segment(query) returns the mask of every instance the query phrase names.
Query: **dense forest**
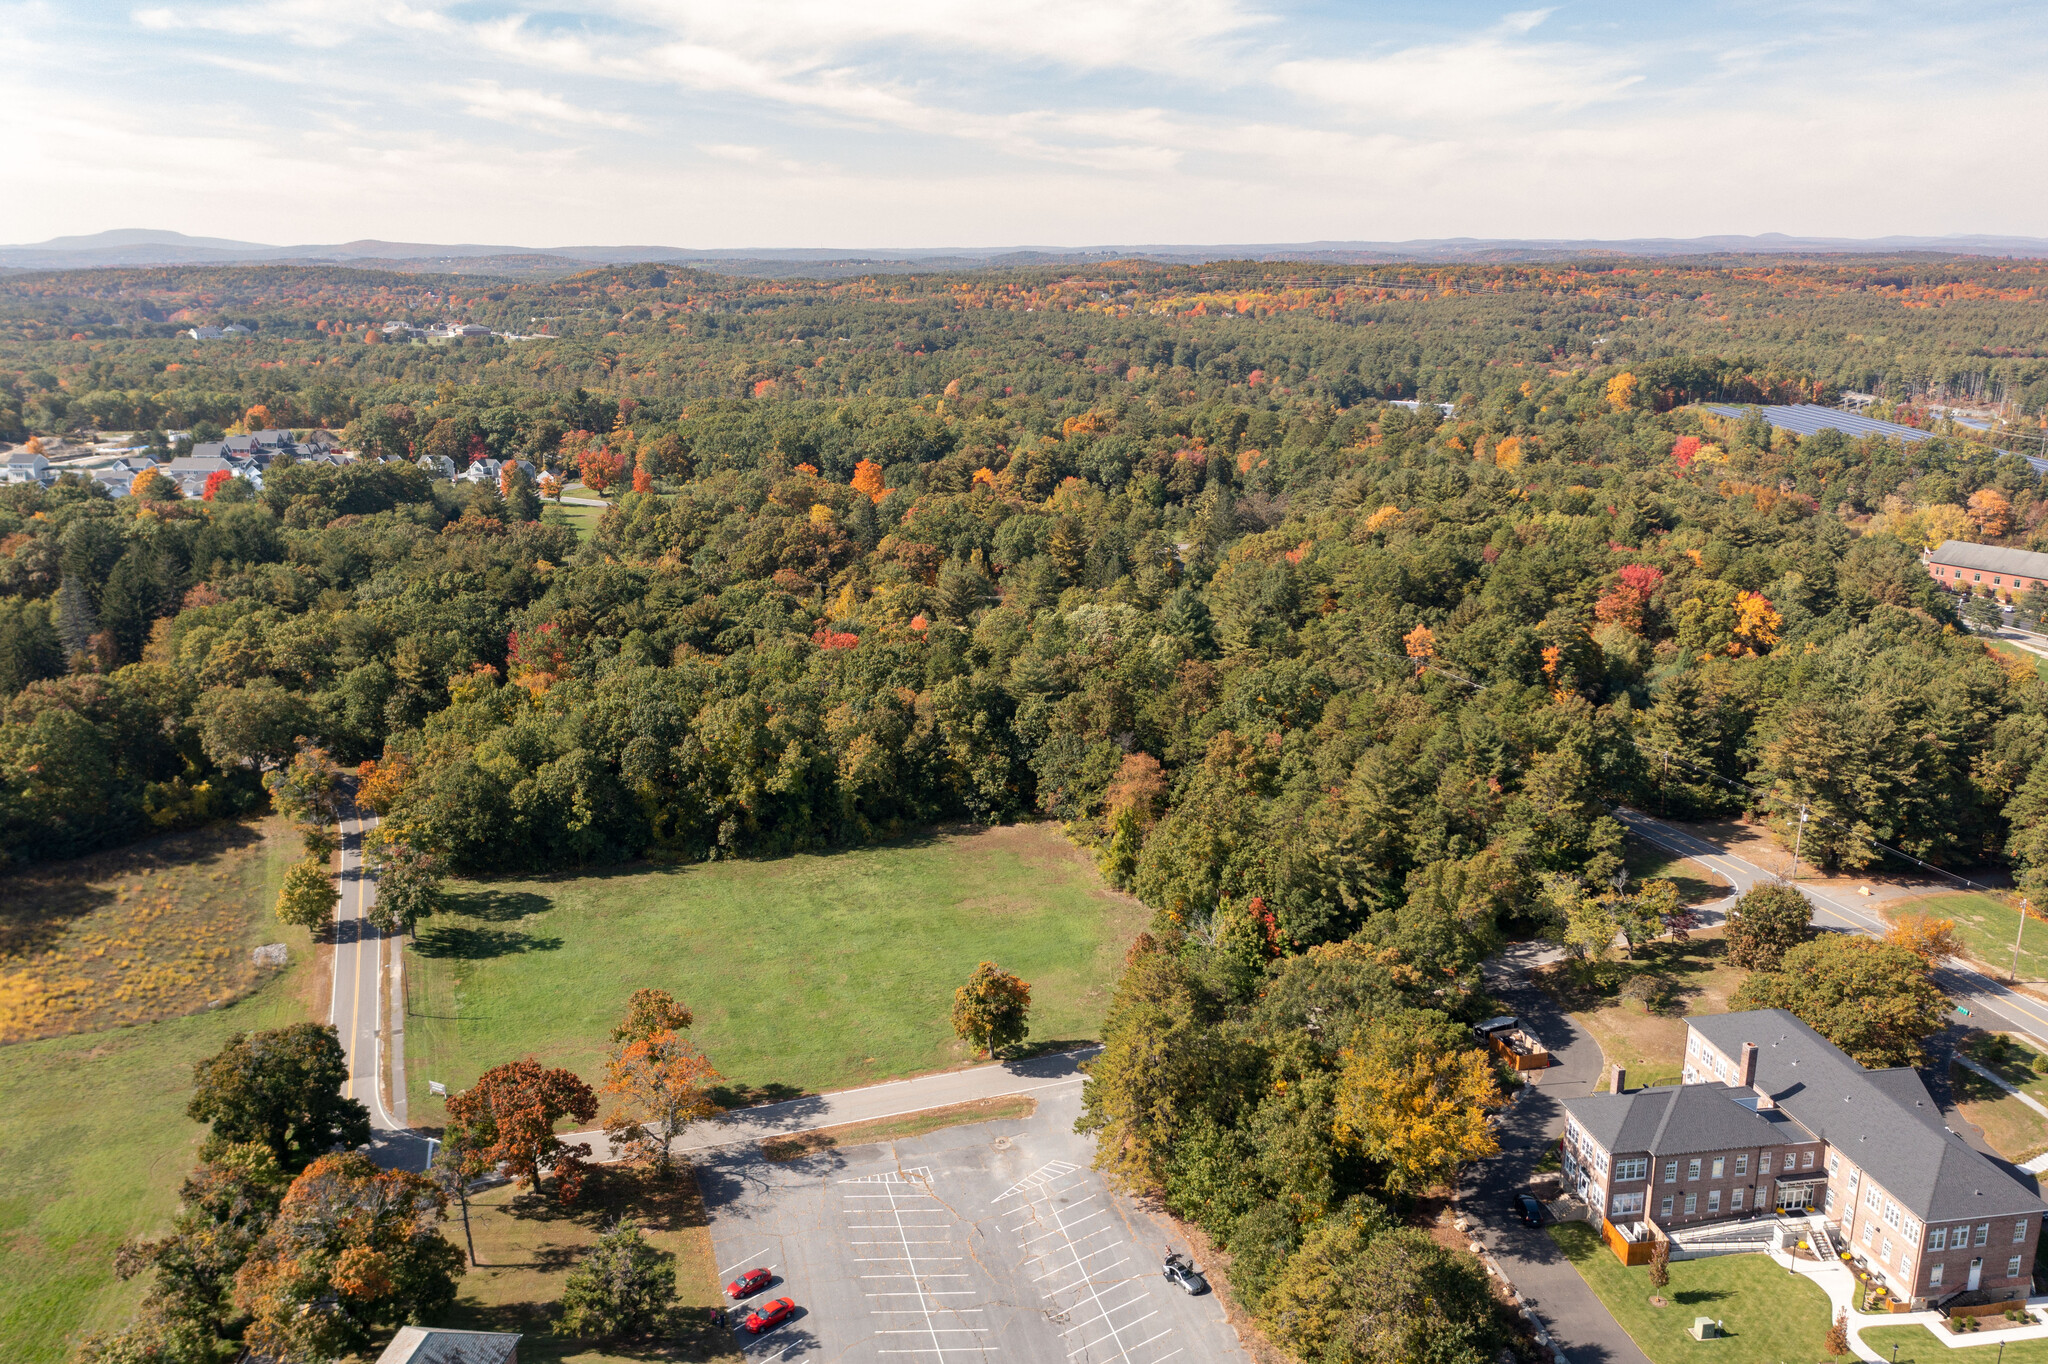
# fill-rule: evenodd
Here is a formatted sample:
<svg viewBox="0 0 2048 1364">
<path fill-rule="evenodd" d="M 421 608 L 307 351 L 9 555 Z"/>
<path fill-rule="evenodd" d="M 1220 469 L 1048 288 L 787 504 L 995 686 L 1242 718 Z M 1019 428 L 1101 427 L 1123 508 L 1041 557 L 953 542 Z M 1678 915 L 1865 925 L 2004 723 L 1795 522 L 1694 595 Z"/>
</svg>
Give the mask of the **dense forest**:
<svg viewBox="0 0 2048 1364">
<path fill-rule="evenodd" d="M 742 856 L 880 840 L 938 820 L 1056 818 L 1156 915 L 1128 964 L 1087 1101 L 1105 1167 L 1198 1221 L 1236 1253 L 1235 1290 L 1302 1359 L 1406 1358 L 1405 1306 L 1358 1300 L 1361 1282 L 1413 1287 L 1444 1359 L 1489 1359 L 1505 1337 L 1464 1267 L 1389 1222 L 1393 1208 L 1452 1172 L 1381 1126 L 1377 1098 L 1431 1067 L 1482 1109 L 1499 1096 L 1467 1033 L 1481 959 L 1505 929 L 1556 929 L 1608 890 L 1622 853 L 1618 801 L 1683 815 L 1816 811 L 1805 854 L 1826 866 L 1868 866 L 1887 844 L 1944 865 L 2012 857 L 2025 878 L 2048 873 L 2033 827 L 2048 802 L 2048 687 L 1972 639 L 1917 555 L 1946 536 L 2048 548 L 2048 491 L 2025 461 L 1952 433 L 1909 446 L 1712 418 L 1695 403 L 1808 400 L 1863 386 L 1906 406 L 1936 392 L 1994 397 L 2025 421 L 2048 407 L 2048 330 L 2038 263 L 1907 262 L 1381 270 L 1105 266 L 1097 275 L 935 276 L 819 284 L 735 280 L 643 267 L 523 284 L 322 269 L 122 271 L 0 279 L 0 420 L 16 439 L 99 428 L 166 431 L 328 425 L 362 460 L 281 465 L 205 499 L 112 498 L 79 477 L 0 490 L 0 856 L 63 857 L 257 807 L 265 776 L 311 743 L 360 770 L 392 840 L 472 872 Z M 410 461 L 518 455 L 563 474 L 611 468 L 621 491 L 586 536 L 520 478 L 455 486 Z M 390 341 L 383 321 L 472 317 L 541 340 Z M 195 344 L 173 327 L 236 319 L 253 334 Z"/>
</svg>

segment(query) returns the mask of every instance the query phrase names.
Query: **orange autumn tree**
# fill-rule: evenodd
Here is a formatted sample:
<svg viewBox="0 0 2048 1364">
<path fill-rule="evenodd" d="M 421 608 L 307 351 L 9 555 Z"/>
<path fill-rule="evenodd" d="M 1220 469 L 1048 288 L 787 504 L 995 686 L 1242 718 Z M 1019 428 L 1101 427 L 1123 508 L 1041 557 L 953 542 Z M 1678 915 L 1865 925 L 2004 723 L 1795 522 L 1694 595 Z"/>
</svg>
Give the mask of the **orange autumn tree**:
<svg viewBox="0 0 2048 1364">
<path fill-rule="evenodd" d="M 1931 966 L 1946 958 L 1961 954 L 1961 944 L 1956 934 L 1954 921 L 1915 912 L 1899 914 L 1885 936 L 1885 941 L 1908 950 Z"/>
<path fill-rule="evenodd" d="M 228 483 L 235 476 L 230 470 L 220 469 L 212 472 L 207 476 L 202 493 L 202 500 L 213 501 L 219 489 Z"/>
<path fill-rule="evenodd" d="M 131 495 L 140 500 L 147 501 L 174 499 L 179 495 L 176 483 L 156 469 L 148 469 L 141 472 L 133 479 L 130 488 Z"/>
<path fill-rule="evenodd" d="M 862 458 L 857 464 L 851 483 L 852 488 L 866 495 L 874 502 L 878 503 L 886 497 L 888 491 L 884 486 L 882 466 Z"/>
<path fill-rule="evenodd" d="M 630 1159 L 645 1161 L 664 1177 L 671 1170 L 673 1143 L 691 1123 L 714 1115 L 720 1111 L 708 1088 L 722 1078 L 707 1059 L 681 1034 L 693 1021 L 690 1011 L 664 990 L 639 990 L 632 997 L 627 1016 L 612 1034 L 614 1047 L 607 1063 L 604 1091 L 616 1100 L 603 1125 L 614 1151 Z"/>
<path fill-rule="evenodd" d="M 534 1187 L 549 1170 L 555 1173 L 558 1196 L 563 1203 L 573 1203 L 579 1192 L 590 1147 L 587 1143 L 566 1144 L 555 1133 L 555 1124 L 568 1117 L 584 1124 L 594 1119 L 600 1106 L 593 1090 L 570 1070 L 544 1067 L 530 1056 L 486 1071 L 471 1088 L 448 1096 L 448 1116 L 465 1126 L 486 1169 L 502 1164 L 518 1183 Z"/>
<path fill-rule="evenodd" d="M 251 432 L 273 428 L 274 423 L 271 411 L 266 404 L 255 404 L 246 410 L 243 420 L 244 427 Z"/>
<path fill-rule="evenodd" d="M 1987 537 L 1996 538 L 2004 535 L 2012 528 L 2012 510 L 2010 502 L 1995 488 L 1983 488 L 1971 494 L 1967 503 L 1967 515 L 1979 533 Z"/>
</svg>

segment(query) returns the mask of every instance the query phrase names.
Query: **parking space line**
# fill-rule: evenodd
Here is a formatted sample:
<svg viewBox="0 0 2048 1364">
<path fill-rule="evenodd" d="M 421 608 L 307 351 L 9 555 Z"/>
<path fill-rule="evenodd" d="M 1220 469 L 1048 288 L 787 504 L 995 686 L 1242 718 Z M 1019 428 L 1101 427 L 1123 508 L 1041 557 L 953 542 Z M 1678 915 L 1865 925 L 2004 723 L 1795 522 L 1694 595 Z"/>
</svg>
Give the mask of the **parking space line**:
<svg viewBox="0 0 2048 1364">
<path fill-rule="evenodd" d="M 717 1271 L 721 1278 L 739 1267 L 768 1253 L 768 1249 L 744 1257 L 729 1267 Z"/>
<path fill-rule="evenodd" d="M 1114 1327 L 1110 1336 L 1101 1337 L 1074 1351 L 1070 1352 L 1068 1358 L 1072 1358 L 1077 1355 L 1084 1353 L 1103 1341 L 1114 1338 L 1115 1334 Z M 1157 1310 L 1144 1316 L 1140 1317 L 1129 1323 L 1129 1326 L 1135 1327 L 1138 1324 L 1158 1314 Z"/>
<path fill-rule="evenodd" d="M 1038 1237 L 1030 1238 L 1024 1241 L 1022 1245 L 1027 1247 L 1039 1241 L 1061 1234 L 1057 1229 Z M 1077 1220 L 1073 1225 L 1078 1226 L 1097 1217 L 1106 1215 L 1107 1209 L 1100 1209 L 1086 1217 Z M 1090 1234 L 1090 1236 L 1112 1229 L 1106 1227 Z"/>
<path fill-rule="evenodd" d="M 1136 1297 L 1114 1305 L 1103 1303 L 1100 1281 L 1105 1273 L 1129 1262 L 1127 1253 L 1112 1263 L 1090 1269 L 1089 1262 L 1127 1248 L 1119 1241 L 1084 1254 L 1081 1248 L 1108 1227 L 1077 1237 L 1074 1232 L 1084 1223 L 1101 1214 L 1103 1208 L 1069 1222 L 1068 1211 L 1050 1202 L 1058 1177 L 1031 1182 L 1035 1176 L 1019 1183 L 1019 1190 L 1030 1184 L 1036 1191 L 1026 1211 L 1035 1209 L 1040 1217 L 1050 1212 L 1053 1234 L 1063 1237 L 1064 1245 L 1034 1256 L 1041 1263 L 1063 1249 L 1073 1258 L 1033 1278 L 1033 1284 L 1078 1269 L 1080 1276 L 1044 1290 L 1046 1299 L 1056 1300 L 1063 1295 L 1074 1295 L 1074 1310 L 1084 1305 L 1092 1307 L 1094 1315 L 1069 1326 L 1061 1335 L 1066 1338 L 1076 1331 L 1098 1325 L 1106 1326 L 1108 1332 L 1073 1351 L 1067 1358 L 1077 1359 L 1107 1344 L 1125 1364 L 1139 1364 L 1131 1354 L 1171 1333 L 1171 1327 L 1133 1345 L 1127 1342 L 1127 1335 L 1160 1314 L 1156 1308 L 1126 1322 L 1114 1320 L 1117 1314 L 1139 1306 L 1150 1306 L 1150 1294 L 1140 1287 Z M 1050 1238 L 1041 1236 L 1024 1241 L 1026 1252 L 1033 1243 Z"/>
<path fill-rule="evenodd" d="M 1068 1284 L 1050 1289 L 1043 1295 L 1049 1298 L 1055 1298 L 1060 1294 L 1064 1293 L 1081 1283 L 1088 1281 L 1089 1276 L 1084 1274 L 1082 1278 Z M 1128 1262 L 1127 1256 L 1110 1265 L 1102 1267 L 1103 1272 L 1116 1268 Z"/>
<path fill-rule="evenodd" d="M 1114 1252 L 1118 1247 L 1113 1245 L 1096 1250 L 1085 1256 L 1080 1256 L 1043 1274 L 1034 1277 L 1033 1282 L 1078 1266 L 1088 1260 L 1102 1254 Z"/>
<path fill-rule="evenodd" d="M 1106 1312 L 1095 1317 L 1071 1325 L 1067 1330 L 1062 1332 L 1062 1336 L 1069 1335 L 1075 1331 L 1080 1330 L 1102 1319 Z M 1106 1310 L 1112 1312 L 1149 1300 L 1141 1291 L 1140 1296 Z"/>
</svg>

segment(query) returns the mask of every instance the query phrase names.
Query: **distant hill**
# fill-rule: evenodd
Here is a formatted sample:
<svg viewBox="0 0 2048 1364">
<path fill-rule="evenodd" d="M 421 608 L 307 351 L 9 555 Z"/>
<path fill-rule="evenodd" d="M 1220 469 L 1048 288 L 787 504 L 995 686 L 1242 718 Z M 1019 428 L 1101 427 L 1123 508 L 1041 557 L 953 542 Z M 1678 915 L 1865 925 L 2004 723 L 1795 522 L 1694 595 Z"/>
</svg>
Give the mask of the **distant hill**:
<svg viewBox="0 0 2048 1364">
<path fill-rule="evenodd" d="M 1242 259 L 1360 264 L 1416 262 L 1485 263 L 1596 257 L 1664 257 L 1920 253 L 1974 256 L 2048 257 L 2048 239 L 1986 235 L 1861 238 L 1792 237 L 1782 234 L 1686 238 L 1572 239 L 1436 239 L 1399 242 L 1340 241 L 1214 244 L 1132 244 L 1083 247 L 1034 246 L 854 249 L 686 248 L 647 245 L 528 247 L 470 243 L 446 244 L 360 240 L 336 244 L 274 245 L 132 228 L 0 248 L 0 269 L 63 269 L 191 264 L 302 263 L 370 265 L 494 273 L 583 269 L 593 265 L 645 262 L 710 265 L 742 274 L 963 269 L 994 264 L 1051 264 L 1138 257 L 1185 264 Z"/>
</svg>

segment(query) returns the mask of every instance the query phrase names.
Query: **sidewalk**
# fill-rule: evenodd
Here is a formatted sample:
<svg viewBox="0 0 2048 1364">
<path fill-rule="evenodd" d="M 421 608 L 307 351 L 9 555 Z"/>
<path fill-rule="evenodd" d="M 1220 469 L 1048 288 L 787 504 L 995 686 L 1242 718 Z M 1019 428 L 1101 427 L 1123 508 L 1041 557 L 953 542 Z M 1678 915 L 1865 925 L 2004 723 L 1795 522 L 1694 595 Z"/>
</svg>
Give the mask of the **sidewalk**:
<svg viewBox="0 0 2048 1364">
<path fill-rule="evenodd" d="M 1796 1259 L 1774 1251 L 1771 1257 L 1793 1273 L 1810 1279 L 1828 1295 L 1830 1322 L 1846 1311 L 1850 1346 L 1857 1359 L 1883 1364 L 1889 1358 L 1863 1343 L 1860 1333 L 1865 1328 L 1923 1325 L 1934 1339 L 1953 1349 L 1965 1349 L 2007 1342 L 2048 1339 L 2048 1323 L 2009 1328 L 1959 1337 L 1944 1329 L 1942 1314 L 1933 1310 L 1899 1313 L 1862 1313 L 1854 1305 L 1859 1283 L 1852 1271 L 1838 1259 L 1822 1263 Z M 2029 1309 L 2048 1307 L 2048 1296 L 2028 1298 Z"/>
</svg>

